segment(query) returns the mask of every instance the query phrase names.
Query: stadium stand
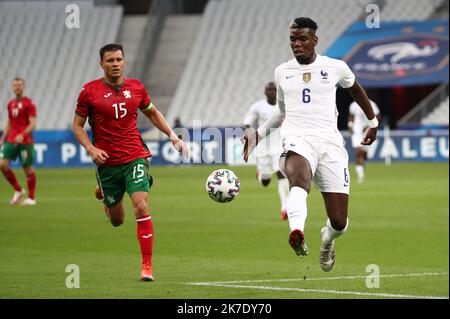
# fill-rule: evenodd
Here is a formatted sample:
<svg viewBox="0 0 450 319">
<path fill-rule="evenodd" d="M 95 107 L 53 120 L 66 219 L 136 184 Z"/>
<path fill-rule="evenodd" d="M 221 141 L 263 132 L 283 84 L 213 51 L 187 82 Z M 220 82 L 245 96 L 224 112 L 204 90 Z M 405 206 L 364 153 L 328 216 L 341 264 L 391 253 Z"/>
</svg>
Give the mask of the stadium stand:
<svg viewBox="0 0 450 319">
<path fill-rule="evenodd" d="M 288 0 L 278 1 L 276 7 L 271 0 L 254 1 L 250 0 L 231 0 L 227 1 L 210 1 L 205 9 L 201 25 L 195 43 L 167 115 L 170 123 L 177 115 L 188 125 L 192 125 L 192 120 L 201 120 L 203 125 L 227 126 L 241 123 L 247 109 L 255 100 L 263 97 L 263 85 L 273 79 L 273 71 L 275 66 L 292 58 L 288 40 L 288 23 L 298 15 L 314 17 L 319 26 L 318 34 L 319 38 L 318 53 L 322 52 L 352 23 L 360 17 L 369 1 L 342 0 L 344 1 L 322 0 L 312 2 L 307 0 Z"/>
<path fill-rule="evenodd" d="M 125 75 L 131 77 L 135 77 L 130 73 L 132 73 L 134 62 L 138 53 L 141 39 L 145 27 L 147 22 L 147 15 L 143 14 L 139 15 L 136 14 L 132 15 L 124 15 L 122 18 L 121 25 L 118 36 L 116 41 L 124 46 L 126 57 L 126 62 Z"/>
<path fill-rule="evenodd" d="M 429 113 L 421 120 L 421 124 L 426 125 L 449 125 L 449 97 L 447 97 L 446 100 L 442 101 L 439 105 L 439 106 Z"/>
<path fill-rule="evenodd" d="M 263 97 L 263 84 L 273 79 L 273 70 L 275 66 L 292 58 L 288 40 L 288 24 L 295 16 L 312 16 L 319 24 L 318 34 L 319 38 L 318 52 L 322 53 L 350 24 L 364 17 L 366 5 L 374 2 L 380 5 L 382 20 L 421 20 L 429 18 L 446 1 L 438 0 L 336 0 L 279 0 L 275 7 L 272 0 L 209 0 L 202 17 L 191 17 L 171 16 L 163 26 L 161 39 L 151 45 L 157 48 L 155 64 L 147 63 L 144 69 L 155 76 L 142 78 L 157 103 L 163 105 L 171 103 L 167 113 L 162 109 L 171 124 L 177 116 L 189 127 L 194 119 L 202 121 L 202 125 L 226 126 L 240 124 L 247 109 L 254 101 Z M 81 29 L 70 29 L 65 26 L 67 1 L 8 1 L 0 1 L 0 74 L 0 124 L 3 128 L 7 118 L 5 104 L 12 98 L 11 81 L 16 75 L 26 79 L 26 93 L 35 100 L 39 111 L 37 129 L 68 129 L 71 125 L 75 101 L 82 84 L 101 75 L 101 70 L 98 66 L 98 48 L 106 43 L 115 41 L 120 37 L 130 48 L 130 58 L 134 58 L 138 49 L 136 42 L 144 27 L 145 22 L 142 16 L 138 33 L 134 23 L 123 23 L 121 31 L 123 8 L 117 5 L 98 6 L 91 0 L 76 1 L 81 11 Z M 184 38 L 180 39 L 178 34 L 184 26 Z M 180 40 L 184 41 L 180 51 L 173 42 L 180 44 Z M 162 59 L 165 65 L 158 64 Z"/>
<path fill-rule="evenodd" d="M 141 78 L 147 87 L 152 100 L 162 114 L 166 114 L 176 90 L 197 34 L 201 20 L 201 15 L 191 14 L 178 14 L 176 15 L 168 15 L 164 22 L 161 34 L 160 33 L 158 44 L 154 50 L 153 60 L 146 67 Z M 152 127 L 152 125 L 145 116 L 140 113 L 138 116 L 138 125 L 141 129 Z M 160 134 L 160 130 L 155 130 L 156 136 Z"/>
<path fill-rule="evenodd" d="M 443 0 L 432 0 L 428 1 L 416 0 L 386 0 L 381 10 L 381 21 L 394 21 L 417 20 L 425 20 L 429 18 L 434 12 L 437 8 L 441 6 Z"/>
<path fill-rule="evenodd" d="M 449 118 L 448 120 L 449 97 L 448 93 L 449 87 L 449 82 L 440 85 L 429 94 L 406 114 L 398 120 L 397 124 L 400 126 L 427 124 L 449 125 Z M 441 117 L 445 115 L 445 119 Z"/>
<path fill-rule="evenodd" d="M 248 106 L 258 99 L 263 98 L 262 86 L 268 81 L 272 80 L 274 67 L 292 58 L 288 40 L 288 23 L 295 17 L 300 15 L 313 17 L 319 25 L 318 33 L 319 41 L 317 51 L 321 53 L 351 24 L 364 16 L 366 5 L 374 1 L 348 0 L 339 1 L 325 0 L 314 1 L 302 0 L 288 0 L 278 1 L 276 6 L 269 0 L 254 1 L 250 0 L 230 0 L 228 1 L 210 1 L 205 10 L 201 26 L 195 43 L 167 115 L 169 122 L 178 116 L 191 126 L 194 120 L 202 120 L 202 125 L 225 126 L 241 123 Z M 381 8 L 381 17 L 383 21 L 396 20 L 423 20 L 429 18 L 438 7 L 442 4 L 442 0 L 423 1 L 419 0 L 387 0 L 378 2 Z"/>
<path fill-rule="evenodd" d="M 106 43 L 115 41 L 119 30 L 123 8 L 117 5 L 96 6 L 93 1 L 76 1 L 80 9 L 80 28 L 67 29 L 65 22 L 70 13 L 66 13 L 66 7 L 71 2 L 39 1 L 1 1 L 0 6 L 0 53 L 2 57 L 0 64 L 1 75 L 0 82 L 0 124 L 4 127 L 7 119 L 6 102 L 14 96 L 11 87 L 12 79 L 17 76 L 23 77 L 26 82 L 26 93 L 36 102 L 38 110 L 37 129 L 67 129 L 71 126 L 76 100 L 83 83 L 101 76 L 101 70 L 98 66 L 98 49 Z"/>
</svg>

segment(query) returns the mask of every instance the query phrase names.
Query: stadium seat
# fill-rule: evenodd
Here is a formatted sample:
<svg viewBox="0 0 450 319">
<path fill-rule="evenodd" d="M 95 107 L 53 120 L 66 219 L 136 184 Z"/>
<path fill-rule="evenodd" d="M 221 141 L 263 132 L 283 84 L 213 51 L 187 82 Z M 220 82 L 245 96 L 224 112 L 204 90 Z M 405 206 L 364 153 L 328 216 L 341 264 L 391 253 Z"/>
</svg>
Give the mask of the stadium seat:
<svg viewBox="0 0 450 319">
<path fill-rule="evenodd" d="M 421 120 L 421 124 L 427 125 L 431 124 L 444 125 L 449 125 L 449 98 L 448 96 L 445 100 L 440 103 L 438 107 L 437 107 L 431 112 Z"/>
<path fill-rule="evenodd" d="M 68 29 L 65 25 L 65 21 L 68 14 L 65 10 L 66 6 L 74 2 L 52 1 L 0 1 L 0 52 L 2 56 L 0 63 L 0 68 L 2 75 L 0 79 L 0 124 L 3 128 L 7 120 L 6 102 L 14 97 L 11 87 L 12 79 L 17 76 L 23 77 L 26 82 L 26 95 L 30 96 L 36 103 L 38 108 L 37 129 L 68 129 L 71 125 L 77 97 L 83 83 L 102 76 L 98 64 L 98 49 L 106 43 L 114 42 L 117 37 L 123 12 L 123 7 L 117 5 L 109 6 L 95 6 L 93 0 L 76 1 L 80 9 L 81 29 Z"/>
<path fill-rule="evenodd" d="M 344 1 L 320 0 L 312 2 L 307 0 L 281 0 L 274 6 L 272 0 L 230 0 L 228 1 L 209 1 L 204 12 L 201 25 L 195 43 L 167 114 L 169 124 L 179 115 L 185 125 L 191 126 L 193 120 L 202 120 L 202 125 L 221 126 L 233 126 L 241 124 L 249 106 L 258 99 L 264 98 L 263 88 L 268 81 L 272 81 L 274 68 L 281 63 L 292 58 L 289 42 L 289 33 L 288 26 L 291 20 L 299 15 L 313 17 L 319 25 L 318 34 L 319 39 L 318 52 L 323 52 L 349 25 L 358 20 L 369 1 L 342 0 Z"/>
<path fill-rule="evenodd" d="M 416 20 L 425 20 L 429 18 L 436 8 L 437 8 L 441 5 L 443 0 L 432 0 L 428 1 L 416 0 L 386 0 L 385 4 L 381 10 L 381 21 L 393 21 Z"/>
<path fill-rule="evenodd" d="M 317 48 L 318 53 L 324 52 L 332 42 L 352 24 L 365 15 L 365 7 L 374 1 L 358 0 L 345 0 L 341 1 L 325 0 L 312 1 L 306 0 L 280 0 L 275 7 L 272 0 L 230 0 L 226 1 L 209 1 L 204 12 L 201 25 L 195 43 L 167 114 L 170 123 L 178 116 L 188 127 L 194 120 L 201 120 L 204 126 L 233 126 L 241 124 L 248 108 L 256 100 L 264 98 L 263 89 L 265 83 L 272 80 L 274 67 L 292 58 L 288 40 L 288 25 L 291 20 L 299 15 L 312 17 L 319 25 L 318 33 L 319 41 Z M 436 9 L 442 4 L 442 0 L 387 0 L 380 3 L 382 21 L 403 20 L 421 20 L 429 18 Z"/>
</svg>

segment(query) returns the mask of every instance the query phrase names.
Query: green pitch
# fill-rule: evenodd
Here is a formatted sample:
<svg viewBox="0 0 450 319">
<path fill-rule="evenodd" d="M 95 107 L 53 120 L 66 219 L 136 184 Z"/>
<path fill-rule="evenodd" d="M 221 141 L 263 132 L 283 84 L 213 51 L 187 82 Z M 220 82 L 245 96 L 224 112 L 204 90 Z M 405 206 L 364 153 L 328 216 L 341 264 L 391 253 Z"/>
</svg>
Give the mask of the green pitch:
<svg viewBox="0 0 450 319">
<path fill-rule="evenodd" d="M 117 229 L 110 225 L 103 211 L 102 204 L 94 198 L 95 177 L 93 169 L 38 169 L 37 207 L 10 206 L 8 202 L 12 192 L 4 179 L 0 179 L 0 298 L 370 298 L 449 297 L 449 208 L 448 163 L 394 164 L 389 167 L 379 164 L 367 164 L 365 185 L 357 185 L 355 177 L 351 187 L 349 216 L 350 230 L 336 242 L 336 265 L 330 273 L 323 273 L 319 266 L 320 230 L 326 219 L 321 195 L 314 188 L 308 200 L 309 210 L 305 233 L 310 255 L 302 259 L 298 258 L 288 244 L 289 224 L 279 218 L 279 201 L 275 179 L 266 189 L 257 184 L 254 167 L 231 167 L 241 179 L 241 193 L 234 202 L 223 204 L 213 202 L 205 192 L 205 178 L 218 166 L 174 167 L 153 167 L 155 184 L 150 193 L 149 203 L 155 227 L 154 258 L 155 283 L 140 282 L 140 255 L 136 234 L 136 225 L 128 197 L 126 201 L 127 213 L 125 223 Z M 66 265 L 78 264 L 80 272 L 80 288 L 66 288 Z M 19 180 L 25 186 L 23 173 L 16 170 Z M 366 276 L 377 274 L 377 268 L 380 275 L 379 279 Z"/>
</svg>

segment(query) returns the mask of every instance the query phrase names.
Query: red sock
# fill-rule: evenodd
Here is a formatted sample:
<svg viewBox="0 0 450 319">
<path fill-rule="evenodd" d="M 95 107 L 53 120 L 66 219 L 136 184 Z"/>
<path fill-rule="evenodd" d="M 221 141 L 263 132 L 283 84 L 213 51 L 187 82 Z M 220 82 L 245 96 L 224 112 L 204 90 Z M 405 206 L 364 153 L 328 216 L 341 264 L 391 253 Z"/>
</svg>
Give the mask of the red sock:
<svg viewBox="0 0 450 319">
<path fill-rule="evenodd" d="M 3 174 L 7 180 L 12 186 L 15 190 L 16 191 L 21 191 L 22 188 L 21 187 L 18 182 L 14 173 L 11 169 L 9 169 L 5 172 L 6 171 L 2 171 Z"/>
<path fill-rule="evenodd" d="M 29 193 L 28 197 L 32 199 L 34 199 L 35 195 L 36 183 L 36 175 L 34 172 L 28 175 L 27 176 L 28 193 Z"/>
<path fill-rule="evenodd" d="M 153 225 L 150 214 L 145 216 L 137 220 L 137 235 L 140 246 L 142 257 L 142 263 L 151 265 L 152 261 L 153 239 Z"/>
</svg>

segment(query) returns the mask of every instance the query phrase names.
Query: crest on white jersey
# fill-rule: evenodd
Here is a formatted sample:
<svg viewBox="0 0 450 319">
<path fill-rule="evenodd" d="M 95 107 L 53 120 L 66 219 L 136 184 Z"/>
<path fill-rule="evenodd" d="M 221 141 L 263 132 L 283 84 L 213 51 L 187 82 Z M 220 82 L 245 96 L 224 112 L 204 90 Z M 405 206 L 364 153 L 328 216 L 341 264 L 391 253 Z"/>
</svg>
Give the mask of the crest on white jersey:
<svg viewBox="0 0 450 319">
<path fill-rule="evenodd" d="M 311 81 L 311 73 L 307 72 L 309 73 L 303 73 L 303 82 L 307 82 L 306 83 Z"/>
<path fill-rule="evenodd" d="M 330 82 L 330 80 L 328 80 L 328 72 L 326 70 L 322 70 L 320 73 L 322 77 L 321 83 L 325 84 L 329 84 Z"/>
</svg>

